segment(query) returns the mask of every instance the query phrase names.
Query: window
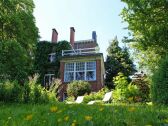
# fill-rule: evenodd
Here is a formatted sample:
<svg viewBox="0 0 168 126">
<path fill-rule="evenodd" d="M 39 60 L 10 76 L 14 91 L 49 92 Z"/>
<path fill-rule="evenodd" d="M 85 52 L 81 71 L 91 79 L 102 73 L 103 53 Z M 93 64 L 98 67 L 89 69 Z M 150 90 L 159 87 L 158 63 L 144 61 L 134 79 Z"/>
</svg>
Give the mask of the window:
<svg viewBox="0 0 168 126">
<path fill-rule="evenodd" d="M 48 59 L 50 63 L 52 63 L 56 61 L 56 54 L 55 53 L 51 53 L 51 55 L 50 53 Z"/>
<path fill-rule="evenodd" d="M 50 89 L 49 88 L 51 84 L 54 79 L 54 74 L 45 74 L 44 79 L 44 86 L 46 89 Z"/>
<path fill-rule="evenodd" d="M 90 61 L 92 62 L 82 62 L 66 63 L 65 66 L 64 77 L 64 81 L 67 82 L 74 80 L 82 80 L 91 81 L 96 80 L 96 62 L 94 61 Z"/>
</svg>

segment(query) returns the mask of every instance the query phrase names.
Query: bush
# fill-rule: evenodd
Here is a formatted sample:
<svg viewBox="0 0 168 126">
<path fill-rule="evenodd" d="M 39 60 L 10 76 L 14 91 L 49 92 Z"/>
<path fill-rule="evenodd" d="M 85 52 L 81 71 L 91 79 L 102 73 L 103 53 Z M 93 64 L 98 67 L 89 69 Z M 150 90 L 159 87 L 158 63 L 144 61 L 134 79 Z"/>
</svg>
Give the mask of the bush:
<svg viewBox="0 0 168 126">
<path fill-rule="evenodd" d="M 68 86 L 67 90 L 68 96 L 75 96 L 73 97 L 77 98 L 77 96 L 81 96 L 87 93 L 88 95 L 91 91 L 91 87 L 89 83 L 85 81 L 80 81 L 82 80 L 78 81 L 74 81 L 68 84 Z"/>
<path fill-rule="evenodd" d="M 132 81 L 131 84 L 132 85 L 136 85 L 139 91 L 139 93 L 137 94 L 139 98 L 136 100 L 140 99 L 139 100 L 141 99 L 141 102 L 144 102 L 149 101 L 150 88 L 149 87 L 149 82 L 145 76 L 140 78 L 139 78 Z"/>
<path fill-rule="evenodd" d="M 90 101 L 95 100 L 93 101 L 98 100 L 102 100 L 106 92 L 108 92 L 108 89 L 107 88 L 103 88 L 97 92 L 90 93 L 89 95 L 85 95 L 84 100 L 84 101 L 82 102 L 87 103 Z"/>
<path fill-rule="evenodd" d="M 152 101 L 157 104 L 164 104 L 168 105 L 168 92 L 167 94 L 168 88 L 168 56 L 166 56 L 166 57 L 162 59 L 159 65 L 159 66 L 158 70 L 155 71 L 153 76 L 152 79 Z"/>
<path fill-rule="evenodd" d="M 140 92 L 138 86 L 133 84 L 134 83 L 130 83 L 129 85 L 128 80 L 128 78 L 121 73 L 119 73 L 118 76 L 117 75 L 114 79 L 115 86 L 116 86 L 114 91 L 113 92 L 113 102 L 138 102 L 142 101 L 140 96 Z"/>
<path fill-rule="evenodd" d="M 9 82 L 11 81 L 7 81 L 3 83 L 0 83 L 0 101 L 7 102 L 21 102 L 22 94 L 22 90 L 20 86 L 17 82 L 18 81 Z"/>
</svg>

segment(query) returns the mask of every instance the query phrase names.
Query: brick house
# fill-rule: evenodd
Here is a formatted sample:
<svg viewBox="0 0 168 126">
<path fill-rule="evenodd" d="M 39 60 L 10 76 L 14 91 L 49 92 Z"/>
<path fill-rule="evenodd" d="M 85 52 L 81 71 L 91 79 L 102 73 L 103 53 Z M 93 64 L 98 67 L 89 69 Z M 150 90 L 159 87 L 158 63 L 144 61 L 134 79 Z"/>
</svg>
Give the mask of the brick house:
<svg viewBox="0 0 168 126">
<path fill-rule="evenodd" d="M 60 99 L 63 100 L 65 99 L 67 95 L 66 91 L 67 87 L 67 84 L 74 80 L 81 80 L 88 81 L 91 85 L 91 90 L 95 92 L 99 91 L 104 85 L 104 76 L 105 72 L 104 67 L 104 63 L 103 54 L 99 52 L 99 47 L 97 41 L 97 36 L 95 31 L 92 32 L 92 38 L 87 40 L 85 40 L 75 41 L 75 31 L 74 27 L 71 27 L 70 30 L 70 40 L 71 50 L 62 50 L 62 57 L 60 61 L 60 78 L 62 82 L 62 89 L 60 92 Z M 57 30 L 53 29 L 52 38 L 52 42 L 57 42 L 58 36 Z M 49 55 L 51 62 L 54 58 L 51 53 Z M 50 79 L 55 76 L 52 74 L 46 74 L 46 76 L 50 75 Z"/>
</svg>

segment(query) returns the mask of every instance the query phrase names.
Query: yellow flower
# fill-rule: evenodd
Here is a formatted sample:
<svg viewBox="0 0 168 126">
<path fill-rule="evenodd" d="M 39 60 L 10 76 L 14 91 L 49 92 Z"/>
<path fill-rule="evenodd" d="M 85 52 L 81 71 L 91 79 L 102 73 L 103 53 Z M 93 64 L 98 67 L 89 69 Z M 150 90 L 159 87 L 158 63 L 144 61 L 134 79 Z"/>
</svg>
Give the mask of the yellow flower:
<svg viewBox="0 0 168 126">
<path fill-rule="evenodd" d="M 103 111 L 104 109 L 105 108 L 100 108 L 99 111 Z"/>
<path fill-rule="evenodd" d="M 64 117 L 64 121 L 68 121 L 69 120 L 69 116 L 65 116 L 67 117 Z"/>
<path fill-rule="evenodd" d="M 91 116 L 85 116 L 85 120 L 89 121 L 93 119 L 92 118 Z"/>
<path fill-rule="evenodd" d="M 135 107 L 132 107 L 127 110 L 131 112 L 135 111 Z"/>
<path fill-rule="evenodd" d="M 29 121 L 30 119 L 31 121 L 33 116 L 34 115 L 30 114 L 26 116 L 25 119 L 25 120 Z"/>
<path fill-rule="evenodd" d="M 148 125 L 144 125 L 147 126 L 153 126 L 149 124 L 146 124 Z"/>
<path fill-rule="evenodd" d="M 52 106 L 50 109 L 50 112 L 57 112 L 58 108 L 56 106 Z"/>
</svg>

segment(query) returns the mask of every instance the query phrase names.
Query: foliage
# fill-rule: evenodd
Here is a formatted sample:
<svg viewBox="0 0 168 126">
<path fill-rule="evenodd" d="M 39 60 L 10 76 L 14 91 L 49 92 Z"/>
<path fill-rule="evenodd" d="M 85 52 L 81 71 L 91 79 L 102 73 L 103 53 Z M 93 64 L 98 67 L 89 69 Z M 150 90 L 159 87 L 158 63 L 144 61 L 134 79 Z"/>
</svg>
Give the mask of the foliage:
<svg viewBox="0 0 168 126">
<path fill-rule="evenodd" d="M 109 88 L 113 88 L 113 82 L 114 84 L 113 77 L 117 76 L 118 73 L 121 72 L 126 76 L 128 77 L 130 75 L 134 72 L 135 72 L 134 65 L 130 58 L 128 51 L 128 49 L 126 48 L 123 49 L 119 47 L 119 43 L 117 39 L 116 37 L 110 44 L 107 50 L 108 53 L 107 58 L 105 64 L 106 76 L 105 80 L 107 85 Z"/>
<path fill-rule="evenodd" d="M 38 84 L 36 83 L 38 78 L 38 75 L 36 75 L 32 78 L 29 78 L 29 81 L 27 82 L 22 86 L 16 81 L 13 82 L 7 81 L 3 83 L 0 83 L 0 101 L 5 103 L 7 102 L 14 103 L 12 102 L 29 103 L 47 103 L 56 102 L 57 100 L 54 92 L 52 92 L 48 91 Z"/>
<path fill-rule="evenodd" d="M 160 62 L 158 70 L 155 71 L 153 76 L 152 79 L 152 101 L 157 104 L 164 104 L 168 105 L 168 95 L 167 91 L 168 87 L 168 66 L 167 68 L 168 64 L 168 57 L 166 54 L 165 58 L 163 58 Z"/>
<path fill-rule="evenodd" d="M 4 83 L 0 83 L 0 101 L 7 102 L 21 102 L 22 97 L 21 93 L 22 95 L 22 89 L 20 85 L 17 85 L 19 84 L 15 81 L 11 82 L 7 81 Z"/>
<path fill-rule="evenodd" d="M 88 95 L 91 91 L 91 87 L 89 83 L 88 82 L 79 80 L 80 81 L 74 81 L 68 84 L 67 90 L 68 96 L 75 96 L 73 97 L 77 98 L 77 96 L 81 96 L 87 93 Z"/>
<path fill-rule="evenodd" d="M 136 55 L 141 67 L 142 69 L 142 67 L 146 69 L 147 67 L 148 72 L 153 72 L 158 67 L 158 63 L 160 59 L 161 58 L 165 55 L 168 49 L 168 43 L 167 45 L 168 39 L 168 14 L 167 16 L 168 1 L 166 0 L 159 0 L 161 1 L 155 0 L 151 1 L 139 0 L 129 1 L 131 0 L 121 0 L 127 4 L 127 6 L 123 9 L 121 14 L 124 21 L 128 23 L 128 30 L 130 30 L 131 31 L 129 37 L 125 37 L 125 41 L 130 42 L 134 42 L 134 46 L 133 48 L 137 50 L 135 56 Z M 138 53 L 139 53 L 137 56 L 136 54 Z"/>
<path fill-rule="evenodd" d="M 144 102 L 148 100 L 149 96 L 149 89 L 148 85 L 145 84 L 148 84 L 143 82 L 146 82 L 141 80 L 134 81 L 130 83 L 128 83 L 128 81 L 126 80 L 128 80 L 126 76 L 125 76 L 121 73 L 120 73 L 114 78 L 115 86 L 116 86 L 114 91 L 113 92 L 113 96 L 114 102 L 126 102 L 130 103 L 135 102 Z"/>
<path fill-rule="evenodd" d="M 110 105 L 112 104 L 106 105 L 86 105 L 80 104 L 76 105 L 74 104 L 68 105 L 60 103 L 52 104 L 40 104 L 36 105 L 28 104 L 4 104 L 0 103 L 1 108 L 0 115 L 1 119 L 0 120 L 0 125 L 5 126 L 9 125 L 30 126 L 35 126 L 39 125 L 46 126 L 44 125 L 51 126 L 55 125 L 58 126 L 75 126 L 73 125 L 82 126 L 121 126 L 126 125 L 130 126 L 134 125 L 139 126 L 152 125 L 153 126 L 167 125 L 168 113 L 168 107 L 166 106 L 156 106 L 134 105 Z"/>
<path fill-rule="evenodd" d="M 89 101 L 102 100 L 103 100 L 103 98 L 106 92 L 108 92 L 108 89 L 107 88 L 103 88 L 97 92 L 91 92 L 91 93 L 84 96 L 84 100 L 83 101 L 84 103 L 88 103 Z"/>
<path fill-rule="evenodd" d="M 0 80 L 18 80 L 22 82 L 28 76 L 29 68 L 27 66 L 28 62 L 28 58 L 25 54 L 26 50 L 23 48 L 21 46 L 18 42 L 14 41 L 2 41 L 4 42 L 0 42 L 0 69 Z"/>
<path fill-rule="evenodd" d="M 70 49 L 70 45 L 69 42 L 65 41 L 61 41 L 57 43 L 51 43 L 46 41 L 42 41 L 37 44 L 37 48 L 35 56 L 35 66 L 34 68 L 35 72 L 40 74 L 40 78 L 41 82 L 42 82 L 44 75 L 47 73 L 48 69 L 52 68 L 53 69 L 55 70 L 54 73 L 56 77 L 60 77 L 59 76 L 60 60 L 62 52 L 62 50 L 66 50 Z M 56 61 L 52 63 L 49 62 L 48 57 L 48 55 L 51 53 L 56 53 Z"/>
<path fill-rule="evenodd" d="M 35 25 L 35 20 L 33 14 L 34 5 L 33 0 L 1 0 L 0 3 L 0 50 L 0 54 L 2 58 L 0 60 L 0 67 L 3 69 L 0 69 L 1 77 L 3 80 L 8 79 L 12 81 L 15 80 L 19 80 L 17 81 L 21 82 L 28 78 L 26 78 L 28 74 L 30 74 L 32 67 L 35 47 L 38 40 L 38 30 L 36 26 Z"/>
<path fill-rule="evenodd" d="M 50 87 L 49 88 L 49 92 L 53 92 L 51 93 L 55 94 L 55 97 L 58 97 L 59 93 L 62 89 L 61 83 L 62 85 L 62 83 L 60 79 L 54 79 Z"/>
<path fill-rule="evenodd" d="M 136 79 L 132 80 L 131 85 L 136 85 L 139 90 L 139 91 L 135 99 L 137 101 L 142 102 L 147 101 L 151 98 L 149 98 L 150 92 L 150 86 L 149 81 L 146 76 L 142 76 L 144 77 L 140 77 Z"/>
</svg>

